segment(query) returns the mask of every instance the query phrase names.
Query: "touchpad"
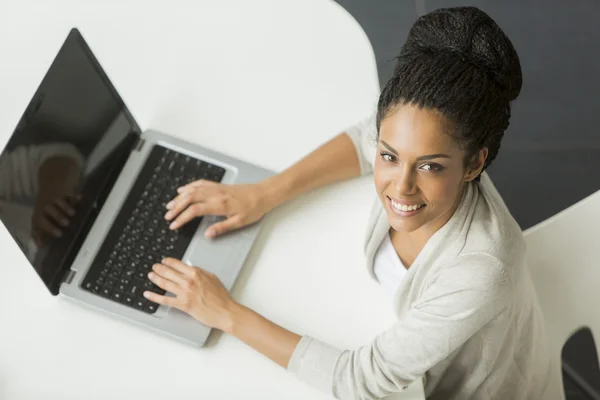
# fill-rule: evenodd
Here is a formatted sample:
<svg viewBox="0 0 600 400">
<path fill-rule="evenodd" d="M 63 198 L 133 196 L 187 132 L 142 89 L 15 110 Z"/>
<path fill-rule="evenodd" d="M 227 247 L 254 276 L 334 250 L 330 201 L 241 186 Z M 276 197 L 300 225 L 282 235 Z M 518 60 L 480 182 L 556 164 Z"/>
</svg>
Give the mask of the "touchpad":
<svg viewBox="0 0 600 400">
<path fill-rule="evenodd" d="M 199 267 L 207 271 L 214 273 L 229 290 L 231 285 L 235 279 L 241 267 L 241 262 L 240 258 L 241 252 L 246 250 L 244 244 L 245 241 L 251 241 L 246 232 L 242 231 L 235 231 L 216 238 L 210 239 L 204 237 L 204 230 L 215 222 L 214 216 L 206 221 L 203 221 L 184 255 L 183 260 L 186 264 Z"/>
</svg>

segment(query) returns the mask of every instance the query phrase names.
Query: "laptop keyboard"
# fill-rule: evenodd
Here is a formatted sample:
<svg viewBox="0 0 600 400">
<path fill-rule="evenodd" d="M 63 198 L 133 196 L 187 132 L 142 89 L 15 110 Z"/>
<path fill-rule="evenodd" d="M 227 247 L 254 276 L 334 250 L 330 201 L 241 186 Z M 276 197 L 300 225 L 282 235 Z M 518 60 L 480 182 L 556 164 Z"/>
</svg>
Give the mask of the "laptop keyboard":
<svg viewBox="0 0 600 400">
<path fill-rule="evenodd" d="M 225 172 L 222 168 L 168 149 L 155 145 L 148 158 L 86 276 L 83 281 L 82 288 L 103 297 L 150 314 L 156 312 L 158 305 L 143 298 L 143 291 L 148 290 L 161 294 L 166 292 L 148 280 L 147 276 L 153 265 L 166 257 L 182 258 L 201 220 L 197 218 L 175 231 L 168 229 L 169 222 L 164 219 L 167 203 L 177 195 L 177 188 L 196 180 L 202 179 L 220 182 Z"/>
</svg>

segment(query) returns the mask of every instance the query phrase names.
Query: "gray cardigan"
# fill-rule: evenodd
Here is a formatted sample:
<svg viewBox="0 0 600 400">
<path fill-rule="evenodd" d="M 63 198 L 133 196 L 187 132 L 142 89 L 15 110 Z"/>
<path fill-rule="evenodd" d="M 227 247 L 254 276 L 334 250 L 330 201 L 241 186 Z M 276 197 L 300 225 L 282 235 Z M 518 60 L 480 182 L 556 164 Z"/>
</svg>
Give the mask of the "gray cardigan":
<svg viewBox="0 0 600 400">
<path fill-rule="evenodd" d="M 378 399 L 401 391 L 415 380 L 423 377 L 427 399 L 525 399 L 540 399 L 549 379 L 549 361 L 542 317 L 525 259 L 525 244 L 523 234 L 485 172 L 480 182 L 468 184 L 459 207 L 449 222 L 432 236 L 409 269 L 393 300 L 398 322 L 365 345 L 355 350 L 341 349 L 306 336 L 300 340 L 287 368 L 302 380 L 340 399 Z M 377 198 L 370 214 L 364 249 L 369 272 L 373 278 L 373 262 L 376 251 L 390 228 L 383 206 Z M 371 173 L 376 147 L 369 141 L 375 129 L 374 118 L 370 118 L 346 130 L 356 147 L 363 175 Z"/>
</svg>

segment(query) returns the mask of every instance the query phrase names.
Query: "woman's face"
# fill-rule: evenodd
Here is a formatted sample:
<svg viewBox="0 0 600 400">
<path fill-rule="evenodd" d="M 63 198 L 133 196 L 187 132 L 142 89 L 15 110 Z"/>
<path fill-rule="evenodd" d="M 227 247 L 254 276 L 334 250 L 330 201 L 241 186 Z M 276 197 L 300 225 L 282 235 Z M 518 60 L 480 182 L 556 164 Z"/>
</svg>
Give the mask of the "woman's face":
<svg viewBox="0 0 600 400">
<path fill-rule="evenodd" d="M 471 168 L 465 168 L 464 160 L 465 152 L 445 130 L 448 125 L 444 117 L 429 110 L 407 104 L 399 106 L 381 121 L 376 159 L 374 167 L 374 179 L 377 192 L 385 208 L 391 227 L 396 231 L 409 233 L 417 231 L 432 235 L 450 219 L 461 200 L 464 183 L 473 179 L 478 175 L 487 155 L 487 150 L 482 150 Z"/>
</svg>

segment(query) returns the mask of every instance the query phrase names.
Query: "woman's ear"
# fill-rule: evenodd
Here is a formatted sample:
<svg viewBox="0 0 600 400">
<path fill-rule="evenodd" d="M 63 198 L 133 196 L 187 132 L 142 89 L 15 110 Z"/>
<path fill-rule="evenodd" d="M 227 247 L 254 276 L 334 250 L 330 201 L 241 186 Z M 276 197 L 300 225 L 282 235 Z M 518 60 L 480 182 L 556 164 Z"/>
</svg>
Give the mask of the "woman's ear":
<svg viewBox="0 0 600 400">
<path fill-rule="evenodd" d="M 488 148 L 483 148 L 476 154 L 472 158 L 467 165 L 465 173 L 464 180 L 468 182 L 474 180 L 478 176 L 479 176 L 485 164 L 485 162 L 488 156 Z"/>
</svg>

